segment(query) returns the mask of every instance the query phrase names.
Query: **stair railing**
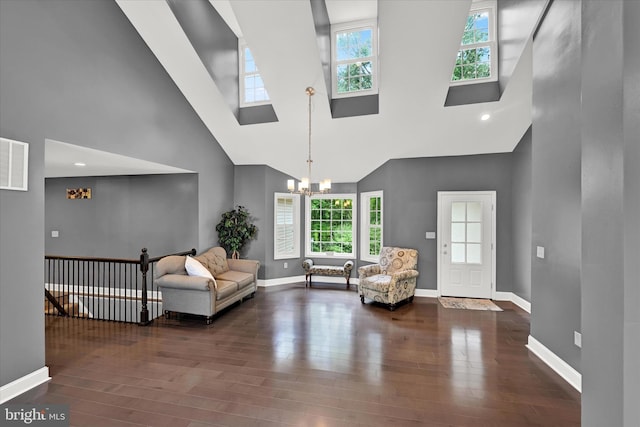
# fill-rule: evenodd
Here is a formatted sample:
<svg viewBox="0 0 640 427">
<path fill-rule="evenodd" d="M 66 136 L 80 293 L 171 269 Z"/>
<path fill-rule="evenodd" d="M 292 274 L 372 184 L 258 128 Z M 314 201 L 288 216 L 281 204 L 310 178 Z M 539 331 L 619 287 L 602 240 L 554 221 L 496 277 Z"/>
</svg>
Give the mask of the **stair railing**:
<svg viewBox="0 0 640 427">
<path fill-rule="evenodd" d="M 148 280 L 149 273 L 152 278 L 155 263 L 166 256 L 173 255 L 195 255 L 196 249 L 150 258 L 147 249 L 143 247 L 139 259 L 106 258 L 45 255 L 45 302 L 53 306 L 58 315 L 74 317 L 86 317 L 111 321 L 116 321 L 146 325 L 162 314 L 161 305 L 161 295 L 155 288 L 152 279 Z M 65 299 L 67 303 L 61 303 L 59 299 Z M 136 307 L 140 309 L 138 314 Z"/>
</svg>

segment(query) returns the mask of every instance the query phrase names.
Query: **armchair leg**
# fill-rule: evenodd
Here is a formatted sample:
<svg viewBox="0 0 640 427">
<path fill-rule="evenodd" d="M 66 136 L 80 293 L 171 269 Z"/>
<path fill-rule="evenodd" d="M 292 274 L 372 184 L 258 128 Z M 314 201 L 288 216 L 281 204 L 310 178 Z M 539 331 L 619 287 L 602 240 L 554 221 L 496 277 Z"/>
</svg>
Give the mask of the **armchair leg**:
<svg viewBox="0 0 640 427">
<path fill-rule="evenodd" d="M 360 299 L 362 304 L 366 303 L 365 302 L 364 299 L 364 295 L 360 295 Z"/>
<path fill-rule="evenodd" d="M 396 304 L 389 304 L 388 309 L 389 307 L 389 311 L 394 311 L 396 308 Z"/>
</svg>

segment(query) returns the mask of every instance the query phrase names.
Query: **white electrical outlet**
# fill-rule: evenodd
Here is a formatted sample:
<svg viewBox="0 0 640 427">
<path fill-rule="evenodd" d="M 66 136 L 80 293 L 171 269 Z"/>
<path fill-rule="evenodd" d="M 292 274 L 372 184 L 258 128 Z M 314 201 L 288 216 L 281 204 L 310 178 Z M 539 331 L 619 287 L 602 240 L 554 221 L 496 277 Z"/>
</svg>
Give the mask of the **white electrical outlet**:
<svg viewBox="0 0 640 427">
<path fill-rule="evenodd" d="M 574 343 L 577 347 L 581 348 L 581 333 L 574 331 Z"/>
<path fill-rule="evenodd" d="M 436 232 L 430 231 L 432 232 L 426 232 L 425 234 L 425 238 L 428 239 L 435 239 L 436 237 Z"/>
<path fill-rule="evenodd" d="M 539 258 L 544 259 L 545 257 L 545 248 L 540 246 L 537 246 L 536 251 L 536 256 Z"/>
<path fill-rule="evenodd" d="M 286 262 L 284 262 L 284 268 L 287 269 L 288 267 L 288 263 Z"/>
<path fill-rule="evenodd" d="M 59 231 L 57 230 L 52 230 L 51 233 L 51 237 L 55 238 L 59 237 Z"/>
</svg>

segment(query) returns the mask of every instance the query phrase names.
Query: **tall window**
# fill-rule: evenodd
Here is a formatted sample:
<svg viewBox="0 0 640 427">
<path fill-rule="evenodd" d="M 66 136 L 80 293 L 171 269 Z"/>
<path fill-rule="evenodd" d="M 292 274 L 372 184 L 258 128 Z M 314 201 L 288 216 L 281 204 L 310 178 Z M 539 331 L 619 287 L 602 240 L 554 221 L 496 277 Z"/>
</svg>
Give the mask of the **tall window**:
<svg viewBox="0 0 640 427">
<path fill-rule="evenodd" d="M 355 243 L 356 229 L 356 196 L 352 194 L 330 194 L 326 195 L 317 195 L 306 198 L 306 256 L 337 257 L 354 258 L 356 253 Z"/>
<path fill-rule="evenodd" d="M 377 26 L 375 21 L 361 21 L 352 23 L 333 26 L 332 31 L 333 56 L 332 60 L 333 98 L 354 95 L 377 94 Z"/>
<path fill-rule="evenodd" d="M 360 256 L 362 260 L 376 262 L 378 261 L 381 248 L 383 244 L 383 191 L 375 191 L 361 193 L 361 237 Z"/>
<path fill-rule="evenodd" d="M 255 61 L 251 52 L 247 45 L 241 40 L 239 40 L 240 64 L 240 102 L 241 106 L 245 106 L 265 104 L 269 101 L 269 97 Z"/>
<path fill-rule="evenodd" d="M 474 2 L 466 22 L 462 38 L 460 50 L 458 51 L 452 77 L 452 83 L 469 83 L 485 81 L 492 81 L 497 79 L 497 58 L 495 1 L 487 2 Z"/>
<path fill-rule="evenodd" d="M 300 198 L 298 194 L 278 193 L 274 193 L 274 259 L 300 258 L 300 236 L 299 232 L 300 228 L 299 220 L 300 218 Z"/>
</svg>

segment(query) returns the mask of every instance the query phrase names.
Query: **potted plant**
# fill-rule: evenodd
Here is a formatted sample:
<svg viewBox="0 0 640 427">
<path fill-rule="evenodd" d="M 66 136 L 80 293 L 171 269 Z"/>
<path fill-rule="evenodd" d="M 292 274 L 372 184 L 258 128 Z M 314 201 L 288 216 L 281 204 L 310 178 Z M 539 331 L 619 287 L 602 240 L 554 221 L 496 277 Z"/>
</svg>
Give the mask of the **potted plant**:
<svg viewBox="0 0 640 427">
<path fill-rule="evenodd" d="M 215 226 L 218 233 L 218 243 L 235 259 L 239 258 L 239 253 L 246 243 L 256 235 L 257 227 L 250 222 L 250 215 L 244 206 L 236 206 L 238 207 L 222 214 L 222 220 Z"/>
</svg>

